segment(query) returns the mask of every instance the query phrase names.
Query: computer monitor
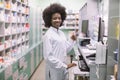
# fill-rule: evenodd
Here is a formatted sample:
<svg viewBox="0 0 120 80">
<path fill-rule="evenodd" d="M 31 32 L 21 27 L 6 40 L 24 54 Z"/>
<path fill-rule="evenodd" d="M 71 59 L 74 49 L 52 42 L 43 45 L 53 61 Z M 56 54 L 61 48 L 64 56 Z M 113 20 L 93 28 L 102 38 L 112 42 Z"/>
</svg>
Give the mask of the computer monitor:
<svg viewBox="0 0 120 80">
<path fill-rule="evenodd" d="M 87 20 L 82 20 L 82 26 L 81 31 L 84 35 L 85 33 L 85 37 L 88 37 L 88 27 L 89 21 Z"/>
<path fill-rule="evenodd" d="M 99 18 L 99 22 L 98 33 L 98 42 L 102 41 L 101 42 L 103 43 L 103 40 L 105 28 L 104 20 L 101 19 L 103 18 Z"/>
</svg>

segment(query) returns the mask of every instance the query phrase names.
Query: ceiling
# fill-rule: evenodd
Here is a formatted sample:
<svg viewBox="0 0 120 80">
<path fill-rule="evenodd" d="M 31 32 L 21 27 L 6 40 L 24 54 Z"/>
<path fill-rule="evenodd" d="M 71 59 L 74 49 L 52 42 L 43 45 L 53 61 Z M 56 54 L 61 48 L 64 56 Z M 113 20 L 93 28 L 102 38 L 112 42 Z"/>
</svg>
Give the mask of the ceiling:
<svg viewBox="0 0 120 80">
<path fill-rule="evenodd" d="M 67 8 L 65 9 L 72 10 L 80 10 L 80 9 L 86 2 L 86 0 L 29 0 L 29 1 L 32 5 L 41 7 L 41 9 L 43 9 L 48 6 L 52 3 L 55 3 L 56 2 L 61 4 L 65 6 Z"/>
</svg>

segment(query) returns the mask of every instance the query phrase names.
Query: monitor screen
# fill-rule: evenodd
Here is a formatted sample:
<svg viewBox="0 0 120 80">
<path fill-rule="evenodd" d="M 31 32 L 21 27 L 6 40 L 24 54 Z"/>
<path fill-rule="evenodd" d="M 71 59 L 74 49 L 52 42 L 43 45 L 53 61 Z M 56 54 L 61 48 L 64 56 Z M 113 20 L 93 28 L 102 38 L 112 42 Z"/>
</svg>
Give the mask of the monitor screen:
<svg viewBox="0 0 120 80">
<path fill-rule="evenodd" d="M 104 20 L 101 19 L 103 18 L 99 18 L 99 22 L 98 33 L 98 42 L 101 42 L 99 41 L 103 42 L 104 33 L 105 27 Z"/>
<path fill-rule="evenodd" d="M 88 27 L 89 21 L 87 20 L 82 20 L 82 25 L 81 32 L 85 34 L 86 37 L 88 37 Z"/>
</svg>

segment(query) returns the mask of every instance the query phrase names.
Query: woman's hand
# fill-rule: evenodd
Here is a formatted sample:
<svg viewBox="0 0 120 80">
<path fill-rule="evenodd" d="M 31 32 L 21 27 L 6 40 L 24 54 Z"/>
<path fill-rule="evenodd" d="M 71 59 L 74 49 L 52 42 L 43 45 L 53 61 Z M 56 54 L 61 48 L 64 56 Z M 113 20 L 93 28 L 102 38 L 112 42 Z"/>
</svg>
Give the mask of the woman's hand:
<svg viewBox="0 0 120 80">
<path fill-rule="evenodd" d="M 72 34 L 71 38 L 73 41 L 77 40 L 77 36 L 74 34 Z"/>
<path fill-rule="evenodd" d="M 68 69 L 77 65 L 75 63 L 71 63 L 67 65 L 67 69 Z"/>
</svg>

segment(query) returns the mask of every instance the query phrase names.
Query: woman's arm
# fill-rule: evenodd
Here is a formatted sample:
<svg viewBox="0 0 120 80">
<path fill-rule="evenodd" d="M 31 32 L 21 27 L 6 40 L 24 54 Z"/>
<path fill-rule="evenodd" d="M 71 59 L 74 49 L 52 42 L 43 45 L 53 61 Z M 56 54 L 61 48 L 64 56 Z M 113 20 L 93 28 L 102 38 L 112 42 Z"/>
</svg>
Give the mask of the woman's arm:
<svg viewBox="0 0 120 80">
<path fill-rule="evenodd" d="M 76 42 L 77 36 L 73 34 L 72 35 L 69 41 L 66 41 L 67 53 L 72 50 L 73 47 Z"/>
</svg>

